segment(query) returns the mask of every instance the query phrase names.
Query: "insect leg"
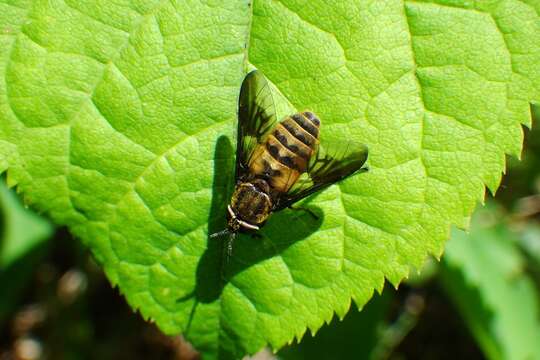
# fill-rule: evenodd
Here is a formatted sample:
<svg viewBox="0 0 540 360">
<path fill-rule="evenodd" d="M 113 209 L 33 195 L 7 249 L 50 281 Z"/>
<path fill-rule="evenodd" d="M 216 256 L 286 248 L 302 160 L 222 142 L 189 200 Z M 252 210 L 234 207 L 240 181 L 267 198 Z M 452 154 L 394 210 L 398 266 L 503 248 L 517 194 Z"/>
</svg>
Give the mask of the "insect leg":
<svg viewBox="0 0 540 360">
<path fill-rule="evenodd" d="M 224 235 L 230 234 L 230 231 L 227 229 L 211 234 L 210 237 L 211 238 L 215 238 L 220 237 Z"/>
<path fill-rule="evenodd" d="M 226 249 L 227 255 L 227 259 L 226 263 L 228 263 L 229 260 L 232 255 L 233 251 L 233 243 L 235 238 L 235 234 L 233 232 L 229 238 L 227 242 Z"/>
<path fill-rule="evenodd" d="M 225 275 L 226 269 L 228 265 L 233 252 L 233 245 L 236 235 L 236 233 L 230 233 L 230 235 L 227 239 L 222 248 L 222 259 L 220 269 L 220 273 L 223 284 L 226 283 L 227 280 Z"/>
<path fill-rule="evenodd" d="M 223 264 L 222 268 L 225 268 L 228 264 L 233 252 L 233 245 L 236 235 L 236 233 L 230 233 L 230 235 L 227 239 L 225 245 L 224 243 L 223 252 Z"/>
</svg>

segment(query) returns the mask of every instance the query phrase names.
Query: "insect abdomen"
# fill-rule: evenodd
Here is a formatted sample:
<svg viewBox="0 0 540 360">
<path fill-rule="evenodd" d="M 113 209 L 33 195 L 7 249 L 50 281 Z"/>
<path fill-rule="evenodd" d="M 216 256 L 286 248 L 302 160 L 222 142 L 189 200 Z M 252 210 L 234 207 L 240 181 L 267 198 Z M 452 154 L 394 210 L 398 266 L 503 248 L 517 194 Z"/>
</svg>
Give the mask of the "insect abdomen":
<svg viewBox="0 0 540 360">
<path fill-rule="evenodd" d="M 306 172 L 309 161 L 312 155 L 316 150 L 318 145 L 320 121 L 312 112 L 296 113 L 277 124 L 274 130 L 268 137 L 265 142 L 259 145 L 253 154 L 249 165 L 251 174 L 266 178 L 271 187 L 280 192 L 287 192 L 302 173 Z"/>
</svg>

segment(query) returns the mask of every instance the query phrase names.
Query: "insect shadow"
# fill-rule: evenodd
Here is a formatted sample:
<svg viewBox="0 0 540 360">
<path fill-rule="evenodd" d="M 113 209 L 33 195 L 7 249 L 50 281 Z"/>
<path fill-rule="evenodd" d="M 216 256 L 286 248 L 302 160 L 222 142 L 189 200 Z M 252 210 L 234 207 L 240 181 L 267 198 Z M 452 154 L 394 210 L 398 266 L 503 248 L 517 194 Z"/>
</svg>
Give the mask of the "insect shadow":
<svg viewBox="0 0 540 360">
<path fill-rule="evenodd" d="M 311 205 L 305 206 L 309 211 L 287 209 L 283 211 L 273 214 L 262 230 L 255 236 L 239 233 L 233 245 L 233 253 L 230 259 L 226 257 L 226 249 L 228 237 L 210 238 L 210 235 L 224 229 L 227 225 L 225 217 L 227 207 L 234 185 L 234 162 L 233 149 L 230 141 L 225 135 L 218 138 L 215 150 L 214 174 L 211 206 L 208 218 L 208 228 L 207 247 L 198 264 L 196 274 L 196 284 L 194 290 L 189 294 L 177 300 L 179 302 L 196 299 L 192 313 L 198 303 L 210 303 L 218 299 L 229 280 L 239 273 L 256 264 L 279 254 L 293 244 L 306 238 L 320 227 L 323 220 L 323 214 L 322 210 Z"/>
</svg>

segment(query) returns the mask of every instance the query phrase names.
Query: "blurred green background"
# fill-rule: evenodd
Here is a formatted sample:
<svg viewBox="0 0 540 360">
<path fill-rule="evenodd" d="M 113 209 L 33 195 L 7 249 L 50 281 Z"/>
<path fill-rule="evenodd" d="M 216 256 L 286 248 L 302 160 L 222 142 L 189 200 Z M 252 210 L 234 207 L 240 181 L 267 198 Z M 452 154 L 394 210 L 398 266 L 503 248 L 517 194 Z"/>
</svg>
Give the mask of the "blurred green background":
<svg viewBox="0 0 540 360">
<path fill-rule="evenodd" d="M 295 343 L 275 354 L 265 350 L 255 357 L 262 359 L 540 359 L 540 129 L 525 130 L 525 145 L 521 162 L 509 157 L 507 173 L 497 195 L 487 194 L 486 206 L 479 206 L 472 220 L 470 232 L 454 230 L 441 261 L 429 259 L 423 269 L 412 269 L 413 276 L 397 289 L 387 285 L 382 294 L 376 294 L 360 313 L 354 306 L 342 322 L 336 318 L 316 334 L 306 334 L 300 344 Z M 3 177 L 0 187 L 0 359 L 197 359 L 199 354 L 181 337 L 166 337 L 129 308 L 117 290 L 110 287 L 102 272 L 86 249 L 63 228 L 55 228 L 49 221 L 25 208 L 18 196 L 6 187 Z M 540 108 L 533 108 L 534 124 L 540 120 Z"/>
</svg>

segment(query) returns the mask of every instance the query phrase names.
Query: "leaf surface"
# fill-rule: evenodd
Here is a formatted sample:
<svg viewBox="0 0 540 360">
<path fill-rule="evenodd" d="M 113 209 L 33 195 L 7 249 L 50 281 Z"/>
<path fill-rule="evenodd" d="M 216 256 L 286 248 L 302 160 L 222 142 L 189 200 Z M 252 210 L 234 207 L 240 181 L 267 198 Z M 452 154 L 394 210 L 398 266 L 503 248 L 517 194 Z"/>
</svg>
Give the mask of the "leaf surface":
<svg viewBox="0 0 540 360">
<path fill-rule="evenodd" d="M 0 132 L 0 170 L 8 170 L 8 180 L 24 194 L 26 202 L 68 227 L 91 248 L 113 284 L 118 285 L 128 302 L 167 333 L 183 332 L 209 358 L 254 353 L 268 343 L 276 349 L 337 316 L 344 317 L 352 298 L 360 307 L 388 280 L 395 285 L 408 275 L 410 267 L 420 267 L 428 254 L 441 255 L 451 224 L 465 226 L 476 202 L 483 199 L 485 184 L 494 192 L 500 181 L 506 154 L 520 155 L 523 124 L 530 124 L 530 103 L 540 100 L 540 4 L 536 1 L 369 1 L 275 0 L 192 1 L 148 1 L 0 0 Z M 350 139 L 370 146 L 369 173 L 355 176 L 306 201 L 321 220 L 287 210 L 273 216 L 259 241 L 243 236 L 236 243 L 232 263 L 221 271 L 221 244 L 207 237 L 224 226 L 223 218 L 231 182 L 236 105 L 240 82 L 250 67 L 257 67 L 268 77 L 279 99 L 278 111 L 312 109 L 323 121 L 321 136 L 330 143 Z"/>
</svg>

